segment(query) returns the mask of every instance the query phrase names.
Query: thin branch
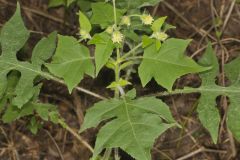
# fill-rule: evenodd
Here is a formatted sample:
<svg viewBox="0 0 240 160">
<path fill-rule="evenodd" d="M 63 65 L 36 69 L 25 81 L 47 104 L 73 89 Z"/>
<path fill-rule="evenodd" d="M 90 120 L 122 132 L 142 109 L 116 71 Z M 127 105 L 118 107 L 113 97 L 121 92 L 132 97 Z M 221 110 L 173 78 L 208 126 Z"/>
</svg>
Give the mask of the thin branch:
<svg viewBox="0 0 240 160">
<path fill-rule="evenodd" d="M 80 143 L 82 143 L 85 147 L 89 149 L 89 152 L 90 150 L 92 154 L 94 151 L 94 150 L 88 142 L 86 141 L 76 132 L 69 126 L 63 121 L 61 119 L 59 122 L 63 128 L 64 128 L 69 132 L 77 139 L 78 139 Z"/>
<path fill-rule="evenodd" d="M 229 21 L 231 15 L 233 11 L 234 7 L 236 3 L 236 0 L 232 0 L 232 2 L 229 10 L 227 15 L 223 24 L 222 30 L 222 34 L 224 32 Z"/>
<path fill-rule="evenodd" d="M 44 129 L 44 130 L 50 138 L 54 144 L 56 148 L 61 159 L 62 160 L 64 160 L 64 158 L 60 149 L 58 145 L 55 140 L 49 132 L 49 131 Z"/>
<path fill-rule="evenodd" d="M 109 99 L 98 94 L 88 90 L 81 87 L 75 87 L 75 89 L 79 91 L 87 94 L 99 99 L 104 100 Z"/>
<path fill-rule="evenodd" d="M 200 148 L 192 152 L 190 152 L 190 153 L 179 158 L 176 160 L 184 160 L 194 156 L 195 155 L 196 155 L 203 152 L 207 152 L 220 153 L 225 154 L 228 152 L 221 150 L 207 149 L 203 147 Z"/>
</svg>

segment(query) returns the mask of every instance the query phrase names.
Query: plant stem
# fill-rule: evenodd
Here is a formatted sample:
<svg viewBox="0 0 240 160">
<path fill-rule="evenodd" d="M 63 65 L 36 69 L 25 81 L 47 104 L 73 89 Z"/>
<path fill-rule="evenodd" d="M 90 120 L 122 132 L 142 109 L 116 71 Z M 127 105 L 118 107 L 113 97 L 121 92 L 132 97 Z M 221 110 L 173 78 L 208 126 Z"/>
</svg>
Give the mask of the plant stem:
<svg viewBox="0 0 240 160">
<path fill-rule="evenodd" d="M 117 63 L 115 67 L 114 74 L 115 72 L 115 82 L 119 82 L 120 78 L 120 67 L 118 62 L 119 62 L 121 58 L 120 53 L 120 52 L 119 48 L 116 49 L 117 53 L 117 61 L 116 59 Z M 115 92 L 114 96 L 115 98 L 119 98 L 119 92 L 118 88 L 115 88 Z"/>
<path fill-rule="evenodd" d="M 102 100 L 106 100 L 107 98 L 102 96 L 98 94 L 88 90 L 81 87 L 75 87 L 75 89 L 79 91 L 87 94 Z M 41 72 L 41 73 L 40 75 L 45 78 L 49 80 L 52 80 L 64 85 L 66 85 L 66 83 L 62 80 L 56 77 L 51 75 L 51 74 L 45 72 Z"/>
<path fill-rule="evenodd" d="M 109 159 L 111 155 L 112 149 L 106 149 L 106 150 L 102 159 L 103 160 L 109 160 Z"/>
<path fill-rule="evenodd" d="M 117 59 L 117 63 L 115 67 L 115 82 L 119 82 L 120 78 L 120 73 L 121 69 L 120 71 L 120 66 L 119 62 L 121 61 L 121 57 L 119 48 L 116 49 Z M 115 160 L 121 159 L 119 157 L 118 148 L 115 148 L 114 150 L 114 154 Z M 115 93 L 114 97 L 117 98 L 119 98 L 119 88 L 115 88 Z"/>
<path fill-rule="evenodd" d="M 114 18 L 115 26 L 117 26 L 117 20 L 116 9 L 116 5 L 115 0 L 113 0 L 113 6 Z"/>
<path fill-rule="evenodd" d="M 140 43 L 128 52 L 122 56 L 122 59 L 126 59 L 127 58 L 134 52 L 142 46 L 142 43 Z"/>
<path fill-rule="evenodd" d="M 86 141 L 76 132 L 69 126 L 67 126 L 69 125 L 62 120 L 59 120 L 59 124 L 69 132 L 82 143 L 85 147 L 89 149 L 89 152 L 90 150 L 92 154 L 94 151 L 94 149 L 89 145 L 87 141 Z"/>
<path fill-rule="evenodd" d="M 119 48 L 116 49 L 117 59 L 116 58 L 117 65 L 116 63 L 114 71 L 115 75 L 115 82 L 119 82 L 120 76 L 120 69 L 119 62 L 121 61 L 121 57 Z M 117 20 L 116 9 L 116 5 L 115 0 L 113 0 L 113 4 L 114 20 L 114 24 L 115 22 L 114 26 L 117 27 Z M 111 155 L 112 149 L 106 149 L 105 154 L 104 152 L 103 160 L 109 160 L 109 159 Z M 119 92 L 118 88 L 115 88 L 114 95 L 115 98 L 119 98 Z M 115 153 L 115 159 L 119 159 L 118 156 L 119 158 L 118 153 L 118 149 L 116 148 L 114 149 Z"/>
</svg>

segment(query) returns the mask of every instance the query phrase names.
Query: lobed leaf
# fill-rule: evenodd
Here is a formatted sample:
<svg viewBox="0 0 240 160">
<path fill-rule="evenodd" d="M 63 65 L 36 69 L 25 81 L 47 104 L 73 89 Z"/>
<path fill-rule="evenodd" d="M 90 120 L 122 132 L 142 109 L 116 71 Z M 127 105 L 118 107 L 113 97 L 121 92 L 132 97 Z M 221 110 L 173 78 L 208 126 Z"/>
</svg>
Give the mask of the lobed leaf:
<svg viewBox="0 0 240 160">
<path fill-rule="evenodd" d="M 229 128 L 233 133 L 234 136 L 240 141 L 240 130 L 239 123 L 240 125 L 239 110 L 240 108 L 238 107 L 240 102 L 240 87 L 239 78 L 240 72 L 239 67 L 240 62 L 239 58 L 225 65 L 226 74 L 232 83 L 230 86 L 226 87 L 219 86 L 215 84 L 216 77 L 219 73 L 219 66 L 217 58 L 210 44 L 209 45 L 203 57 L 200 61 L 200 64 L 207 66 L 212 65 L 212 69 L 207 72 L 203 72 L 200 76 L 202 79 L 202 85 L 198 90 L 201 94 L 197 111 L 198 111 L 200 119 L 203 125 L 209 132 L 214 142 L 217 143 L 219 126 L 220 124 L 220 117 L 218 109 L 216 107 L 216 98 L 221 95 L 229 97 L 230 103 L 229 109 L 227 115 L 227 124 Z"/>
<path fill-rule="evenodd" d="M 93 159 L 96 159 L 98 154 L 105 148 L 115 148 L 119 147 L 128 153 L 134 158 L 138 160 L 150 160 L 151 156 L 150 151 L 156 138 L 169 128 L 176 125 L 166 104 L 159 100 L 153 97 L 143 98 L 137 99 L 135 100 L 131 98 L 136 94 L 131 92 L 126 94 L 131 96 L 129 97 L 123 97 L 120 99 L 114 99 L 102 101 L 96 104 L 91 108 L 87 112 L 81 131 L 82 131 L 88 128 L 95 127 L 102 121 L 109 120 L 100 130 L 98 134 L 97 139 L 95 146 L 94 152 Z M 163 118 L 167 123 L 163 122 Z"/>
<path fill-rule="evenodd" d="M 74 37 L 67 36 L 63 36 L 59 35 L 58 38 L 58 42 L 56 52 L 51 63 L 47 64 L 46 65 L 50 72 L 54 74 L 54 75 L 64 79 L 64 80 L 68 87 L 70 93 L 74 87 L 78 85 L 83 78 L 83 77 L 85 73 L 91 76 L 95 75 L 94 74 L 94 66 L 91 60 L 90 54 L 88 48 L 79 43 Z"/>
<path fill-rule="evenodd" d="M 194 62 L 191 58 L 184 56 L 184 52 L 190 41 L 188 40 L 184 40 L 171 38 L 171 39 L 166 40 L 166 42 L 162 44 L 160 50 L 157 49 L 155 43 L 154 43 L 150 45 L 148 43 L 148 41 L 145 42 L 145 47 L 144 51 L 143 60 L 141 64 L 138 69 L 140 78 L 143 86 L 145 86 L 153 77 L 158 83 L 158 84 L 162 86 L 168 90 L 172 90 L 173 83 L 174 83 L 176 79 L 183 75 L 190 73 L 195 73 L 205 71 L 210 68 L 206 67 L 203 67 Z M 149 45 L 150 46 L 146 47 L 148 44 Z"/>
<path fill-rule="evenodd" d="M 23 47 L 29 37 L 29 33 L 25 27 L 21 17 L 20 8 L 19 4 L 17 4 L 17 8 L 15 13 L 13 17 L 3 26 L 0 37 L 1 41 L 2 53 L 0 57 L 0 99 L 6 91 L 7 85 L 7 75 L 13 70 L 19 71 L 22 74 L 15 89 L 14 94 L 16 94 L 12 102 L 14 106 L 18 106 L 20 108 L 30 100 L 34 94 L 37 88 L 38 87 L 33 84 L 36 77 L 41 76 L 45 76 L 45 73 L 41 71 L 41 67 L 44 61 L 50 58 L 55 49 L 56 33 L 52 33 L 49 37 L 41 40 L 34 49 L 34 51 L 31 59 L 32 63 L 19 61 L 16 56 L 17 52 Z M 19 30 L 16 33 L 16 27 Z"/>
<path fill-rule="evenodd" d="M 230 86 L 231 92 L 228 92 L 227 95 L 230 99 L 230 103 L 227 115 L 227 124 L 229 128 L 238 141 L 240 141 L 240 113 L 240 106 L 239 108 L 240 100 L 240 62 L 240 58 L 236 58 L 236 59 L 225 65 L 225 71 L 227 76 L 230 80 L 232 85 Z"/>
</svg>

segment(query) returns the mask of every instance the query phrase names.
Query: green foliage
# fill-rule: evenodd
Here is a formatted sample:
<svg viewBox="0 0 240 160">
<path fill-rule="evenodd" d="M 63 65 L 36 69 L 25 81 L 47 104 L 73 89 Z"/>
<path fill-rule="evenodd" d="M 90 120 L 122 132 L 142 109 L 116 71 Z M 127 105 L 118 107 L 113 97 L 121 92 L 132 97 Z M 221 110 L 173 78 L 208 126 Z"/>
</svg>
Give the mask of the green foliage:
<svg viewBox="0 0 240 160">
<path fill-rule="evenodd" d="M 163 0 L 117 0 L 116 3 L 117 7 L 129 10 L 136 9 L 148 6 L 153 6 L 157 4 Z M 57 7 L 63 5 L 67 6 L 68 7 L 75 2 L 80 8 L 80 9 L 84 11 L 88 11 L 91 7 L 91 3 L 98 2 L 105 2 L 105 0 L 50 0 L 49 3 L 48 7 Z"/>
<path fill-rule="evenodd" d="M 67 85 L 69 92 L 81 82 L 85 75 L 96 76 L 105 65 L 115 73 L 115 80 L 107 87 L 114 90 L 114 97 L 97 103 L 87 111 L 81 131 L 98 126 L 101 122 L 105 122 L 98 134 L 92 159 L 96 159 L 104 149 L 115 148 L 120 148 L 138 160 L 151 160 L 150 151 L 156 138 L 169 128 L 173 126 L 178 126 L 165 103 L 154 97 L 136 98 L 136 90 L 131 90 L 125 94 L 125 86 L 132 84 L 129 79 L 136 65 L 138 65 L 138 74 L 144 87 L 152 79 L 156 80 L 158 84 L 166 88 L 169 94 L 178 93 L 190 93 L 197 92 L 201 93 L 197 110 L 203 126 L 209 131 L 213 141 L 217 142 L 220 119 L 219 111 L 216 106 L 216 97 L 221 96 L 226 96 L 231 100 L 227 115 L 227 125 L 235 137 L 240 140 L 239 114 L 240 72 L 240 57 L 225 65 L 226 74 L 232 84 L 226 88 L 215 84 L 216 77 L 219 73 L 219 64 L 210 45 L 198 64 L 184 54 L 190 40 L 185 40 L 172 38 L 168 39 L 167 30 L 175 27 L 165 23 L 166 17 L 154 18 L 145 12 L 141 12 L 141 7 L 154 5 L 162 0 L 136 0 L 132 1 L 118 0 L 113 6 L 114 1 L 96 0 L 50 0 L 50 6 L 69 5 L 73 3 L 82 4 L 79 16 L 80 39 L 69 36 L 57 35 L 55 32 L 38 42 L 33 51 L 31 59 L 27 61 L 19 61 L 16 56 L 29 38 L 29 32 L 25 27 L 21 17 L 19 4 L 13 17 L 1 29 L 0 41 L 1 45 L 0 68 L 0 109 L 3 122 L 11 122 L 27 115 L 31 120 L 28 126 L 32 133 L 36 134 L 38 129 L 42 126 L 39 119 L 58 123 L 67 128 L 67 124 L 60 118 L 56 108 L 52 105 L 39 103 L 38 98 L 41 88 L 41 78 L 52 79 Z M 173 85 L 177 78 L 189 73 L 197 73 L 201 71 L 202 85 L 198 88 L 186 88 L 172 91 Z M 89 49 L 81 43 L 95 46 L 94 56 L 91 56 Z M 53 61 L 46 63 L 49 58 Z M 89 21 L 88 15 L 92 15 Z"/>
<path fill-rule="evenodd" d="M 2 54 L 0 58 L 0 79 L 1 83 L 0 88 L 0 98 L 6 90 L 7 82 L 7 76 L 10 71 L 15 70 L 21 72 L 21 76 L 17 85 L 16 84 L 15 93 L 16 95 L 13 100 L 13 105 L 17 106 L 20 108 L 30 100 L 38 87 L 34 85 L 34 81 L 37 76 L 45 74 L 41 70 L 41 68 L 43 61 L 49 59 L 54 51 L 55 47 L 56 33 L 51 34 L 48 39 L 42 39 L 37 45 L 34 49 L 32 57 L 31 62 L 22 62 L 17 60 L 16 54 L 23 46 L 29 37 L 29 33 L 25 27 L 23 23 L 21 18 L 19 4 L 17 10 L 14 16 L 6 23 L 2 29 L 1 34 L 1 38 Z M 15 32 L 15 28 L 18 28 L 18 32 Z"/>
<path fill-rule="evenodd" d="M 110 25 L 114 24 L 114 17 L 113 6 L 108 3 L 100 2 L 96 3 L 92 3 L 92 10 L 93 14 L 91 18 L 91 23 L 94 24 L 100 25 L 103 28 L 105 28 L 109 26 Z M 116 17 L 118 22 L 120 21 L 120 17 L 126 12 L 126 10 L 116 9 Z"/>
<path fill-rule="evenodd" d="M 63 5 L 66 5 L 67 7 L 71 5 L 75 0 L 50 0 L 48 6 L 51 7 L 55 7 Z"/>
<path fill-rule="evenodd" d="M 95 44 L 95 57 L 96 71 L 96 75 L 97 75 L 103 66 L 107 63 L 109 59 L 112 54 L 114 47 L 114 45 L 111 39 L 110 35 L 104 32 L 103 33 L 97 34 L 94 35 L 93 40 L 92 38 L 90 42 L 89 40 L 89 44 Z"/>
<path fill-rule="evenodd" d="M 154 32 L 156 32 L 160 31 L 160 30 L 162 27 L 167 17 L 165 16 L 166 17 L 161 17 L 154 21 L 151 28 Z"/>
<path fill-rule="evenodd" d="M 173 83 L 174 83 L 177 78 L 188 73 L 192 73 L 201 72 L 206 70 L 209 68 L 202 67 L 200 66 L 191 59 L 187 57 L 183 54 L 186 48 L 190 41 L 188 40 L 175 39 L 171 38 L 162 44 L 161 48 L 158 52 L 157 50 L 154 43 L 144 49 L 143 61 L 139 67 L 139 74 L 141 81 L 144 87 L 152 78 L 153 78 L 162 86 L 168 90 L 172 90 Z M 167 68 L 167 73 L 166 71 Z"/>
<path fill-rule="evenodd" d="M 67 36 L 63 36 L 59 35 L 58 38 L 58 42 L 56 52 L 51 63 L 46 65 L 50 72 L 59 77 L 64 79 L 64 80 L 68 87 L 69 91 L 70 92 L 71 92 L 73 88 L 77 86 L 80 81 L 82 80 L 85 73 L 91 76 L 95 75 L 94 74 L 94 67 L 90 55 L 88 48 L 78 43 L 78 41 L 73 37 Z"/>
<path fill-rule="evenodd" d="M 211 71 L 203 73 L 200 76 L 202 80 L 201 89 L 202 89 L 198 107 L 197 110 L 199 114 L 199 117 L 203 125 L 207 128 L 210 133 L 212 138 L 215 143 L 217 142 L 218 135 L 218 131 L 220 120 L 220 116 L 217 108 L 216 107 L 216 97 L 220 95 L 222 93 L 216 92 L 209 92 L 208 89 L 212 90 L 220 87 L 215 84 L 216 77 L 218 73 L 219 68 L 216 56 L 215 56 L 212 48 L 211 45 L 209 45 L 204 55 L 199 62 L 201 64 L 205 66 L 210 66 L 211 64 L 212 68 Z"/>
<path fill-rule="evenodd" d="M 83 30 L 87 32 L 88 34 L 92 29 L 92 27 L 90 22 L 88 18 L 80 11 L 79 12 L 79 18 L 80 26 L 80 30 Z"/>
<path fill-rule="evenodd" d="M 227 119 L 227 124 L 229 128 L 232 132 L 235 137 L 236 137 L 239 142 L 240 140 L 240 125 L 239 127 L 240 121 L 240 114 L 239 116 L 240 106 L 239 108 L 240 100 L 239 96 L 240 92 L 240 65 L 240 58 L 236 58 L 236 59 L 229 63 L 225 65 L 225 70 L 228 77 L 231 81 L 231 86 L 228 87 L 229 90 L 226 95 L 230 98 L 230 102 Z"/>
<path fill-rule="evenodd" d="M 56 37 L 56 33 L 50 34 L 48 38 L 43 38 L 35 47 L 30 62 L 24 61 L 19 61 L 16 56 L 17 52 L 23 47 L 29 36 L 29 33 L 25 27 L 21 17 L 20 8 L 17 4 L 17 9 L 14 15 L 3 27 L 1 31 L 1 42 L 2 52 L 0 58 L 0 100 L 0 112 L 4 112 L 2 118 L 3 122 L 8 123 L 18 119 L 22 117 L 29 116 L 36 114 L 40 116 L 44 120 L 49 120 L 50 113 L 57 113 L 56 107 L 48 104 L 42 104 L 38 102 L 38 96 L 40 91 L 41 85 L 35 85 L 36 81 L 37 81 L 39 76 L 48 77 L 45 72 L 41 71 L 43 63 L 51 57 L 55 49 Z M 36 125 L 34 130 L 31 131 L 36 132 Z M 15 32 L 16 28 L 18 29 L 18 32 Z"/>
<path fill-rule="evenodd" d="M 161 1 L 163 0 L 117 0 L 117 2 L 116 2 L 118 7 L 127 9 L 129 10 L 133 9 L 140 8 L 148 6 L 152 6 L 156 5 Z"/>
<path fill-rule="evenodd" d="M 139 160 L 147 160 L 151 159 L 150 151 L 156 138 L 166 130 L 176 124 L 172 117 L 167 105 L 160 100 L 153 97 L 134 99 L 134 97 L 130 97 L 126 96 L 119 99 L 113 99 L 99 102 L 95 104 L 92 108 L 88 110 L 82 127 L 82 131 L 88 128 L 92 127 L 96 127 L 101 121 L 106 120 L 111 120 L 103 127 L 101 129 L 98 134 L 94 152 L 93 159 L 105 148 L 112 148 L 119 147 L 128 153 L 133 157 Z M 129 94 L 134 96 L 134 93 Z"/>
<path fill-rule="evenodd" d="M 240 121 L 238 112 L 239 110 L 238 104 L 240 103 L 239 96 L 240 92 L 239 77 L 240 73 L 239 66 L 240 59 L 238 58 L 231 62 L 225 65 L 225 70 L 226 74 L 232 83 L 229 87 L 224 87 L 220 86 L 215 83 L 217 74 L 219 73 L 219 67 L 218 62 L 213 50 L 210 45 L 207 50 L 205 54 L 200 61 L 200 65 L 201 64 L 206 66 L 211 65 L 213 66 L 211 70 L 207 72 L 205 72 L 200 75 L 202 79 L 202 85 L 198 90 L 201 94 L 198 107 L 199 118 L 204 126 L 210 133 L 212 138 L 215 143 L 217 142 L 220 119 L 219 111 L 216 107 L 216 98 L 221 95 L 222 96 L 226 96 L 230 98 L 230 103 L 229 110 L 227 114 L 227 124 L 229 128 L 237 139 L 240 140 L 240 129 L 239 125 L 238 125 Z"/>
</svg>

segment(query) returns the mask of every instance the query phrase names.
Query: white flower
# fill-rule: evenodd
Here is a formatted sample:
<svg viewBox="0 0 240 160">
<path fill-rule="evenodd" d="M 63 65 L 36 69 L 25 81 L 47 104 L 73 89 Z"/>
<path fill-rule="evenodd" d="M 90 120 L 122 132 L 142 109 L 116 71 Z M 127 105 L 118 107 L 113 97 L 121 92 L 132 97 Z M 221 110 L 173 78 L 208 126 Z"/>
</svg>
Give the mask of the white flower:
<svg viewBox="0 0 240 160">
<path fill-rule="evenodd" d="M 152 37 L 157 39 L 161 41 L 165 41 L 168 37 L 168 35 L 166 33 L 162 32 L 154 32 L 152 36 Z"/>
<path fill-rule="evenodd" d="M 123 34 L 122 33 L 118 31 L 114 31 L 112 34 L 112 39 L 113 43 L 121 43 L 123 40 Z"/>
<path fill-rule="evenodd" d="M 112 34 L 114 29 L 114 27 L 113 26 L 109 26 L 105 31 L 110 34 Z"/>
<path fill-rule="evenodd" d="M 80 35 L 82 39 L 91 39 L 91 37 L 89 33 L 89 32 L 86 31 L 81 29 L 80 31 Z"/>
<path fill-rule="evenodd" d="M 140 16 L 141 19 L 143 24 L 147 25 L 151 25 L 152 24 L 154 20 L 152 16 L 150 15 L 144 14 Z"/>
<path fill-rule="evenodd" d="M 121 22 L 122 25 L 125 25 L 130 26 L 131 24 L 131 20 L 129 16 L 123 16 Z"/>
</svg>

